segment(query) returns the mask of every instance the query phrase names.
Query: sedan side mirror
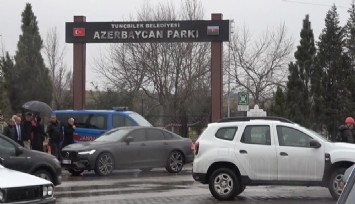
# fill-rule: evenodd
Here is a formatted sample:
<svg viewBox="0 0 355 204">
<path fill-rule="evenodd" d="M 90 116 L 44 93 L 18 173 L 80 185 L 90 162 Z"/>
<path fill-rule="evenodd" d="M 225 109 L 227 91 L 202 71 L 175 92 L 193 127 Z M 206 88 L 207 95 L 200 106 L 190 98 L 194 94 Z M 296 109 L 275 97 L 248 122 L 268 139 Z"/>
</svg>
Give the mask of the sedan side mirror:
<svg viewBox="0 0 355 204">
<path fill-rule="evenodd" d="M 16 148 L 15 153 L 16 156 L 18 156 L 22 154 L 23 152 L 24 151 L 20 148 Z"/>
<path fill-rule="evenodd" d="M 320 148 L 321 146 L 321 145 L 317 140 L 311 139 L 310 142 L 310 147 L 313 148 Z"/>
<path fill-rule="evenodd" d="M 125 141 L 127 145 L 135 140 L 134 139 L 132 136 L 127 136 L 129 137 L 126 137 Z"/>
</svg>

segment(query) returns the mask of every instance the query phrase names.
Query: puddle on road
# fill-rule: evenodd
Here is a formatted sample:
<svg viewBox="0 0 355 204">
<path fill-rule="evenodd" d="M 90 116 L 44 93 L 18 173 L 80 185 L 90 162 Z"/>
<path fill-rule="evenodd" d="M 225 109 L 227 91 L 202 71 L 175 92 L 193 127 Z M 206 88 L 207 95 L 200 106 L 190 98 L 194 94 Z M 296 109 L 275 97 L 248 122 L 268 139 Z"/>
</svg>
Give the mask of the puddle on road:
<svg viewBox="0 0 355 204">
<path fill-rule="evenodd" d="M 141 182 L 125 182 L 115 183 L 111 185 L 100 185 L 80 186 L 74 187 L 76 186 L 68 187 L 56 187 L 56 193 L 60 198 L 69 197 L 71 198 L 84 197 L 101 196 L 106 195 L 110 195 L 114 194 L 117 195 L 121 194 L 144 193 L 148 193 L 152 192 L 157 193 L 165 192 L 173 190 L 188 189 L 195 181 L 181 181 L 177 182 L 163 183 L 160 181 L 155 182 L 151 182 L 147 183 Z"/>
</svg>

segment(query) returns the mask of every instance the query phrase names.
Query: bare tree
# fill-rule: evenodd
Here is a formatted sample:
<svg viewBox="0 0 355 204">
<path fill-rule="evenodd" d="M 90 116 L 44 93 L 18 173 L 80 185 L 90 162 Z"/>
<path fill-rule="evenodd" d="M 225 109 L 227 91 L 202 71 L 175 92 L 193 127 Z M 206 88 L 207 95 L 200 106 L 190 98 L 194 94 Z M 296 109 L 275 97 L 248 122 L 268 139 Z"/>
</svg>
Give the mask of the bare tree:
<svg viewBox="0 0 355 204">
<path fill-rule="evenodd" d="M 248 91 L 252 96 L 254 104 L 258 104 L 271 95 L 277 86 L 284 86 L 288 72 L 288 64 L 290 61 L 291 54 L 293 47 L 293 40 L 287 36 L 285 25 L 281 25 L 277 30 L 271 31 L 266 31 L 260 38 L 253 41 L 251 33 L 245 28 L 240 29 L 232 36 L 231 49 L 231 74 L 236 84 L 240 88 Z"/>
<path fill-rule="evenodd" d="M 106 79 L 108 80 L 110 85 L 120 90 L 128 90 L 135 92 L 144 91 L 147 97 L 155 101 L 161 115 L 170 115 L 175 118 L 180 116 L 181 113 L 188 110 L 188 105 L 194 100 L 204 100 L 201 98 L 197 98 L 198 94 L 204 87 L 209 86 L 210 56 L 209 43 L 126 43 L 114 45 L 110 47 L 109 55 L 101 57 L 97 64 L 96 70 Z M 160 21 L 191 20 L 202 19 L 203 15 L 201 3 L 197 0 L 186 0 L 182 2 L 180 10 L 184 12 L 179 13 L 172 3 L 160 4 L 153 7 L 148 3 L 137 13 L 137 21 Z M 155 109 L 153 106 L 151 110 Z"/>
<path fill-rule="evenodd" d="M 60 109 L 66 107 L 67 107 L 71 104 L 72 82 L 72 72 L 67 70 L 64 62 L 65 52 L 65 47 L 60 47 L 57 30 L 56 28 L 52 28 L 47 34 L 46 39 L 44 45 L 44 52 L 46 61 L 48 66 L 50 70 L 50 75 L 52 80 L 53 86 L 53 96 L 52 107 L 56 109 Z"/>
</svg>

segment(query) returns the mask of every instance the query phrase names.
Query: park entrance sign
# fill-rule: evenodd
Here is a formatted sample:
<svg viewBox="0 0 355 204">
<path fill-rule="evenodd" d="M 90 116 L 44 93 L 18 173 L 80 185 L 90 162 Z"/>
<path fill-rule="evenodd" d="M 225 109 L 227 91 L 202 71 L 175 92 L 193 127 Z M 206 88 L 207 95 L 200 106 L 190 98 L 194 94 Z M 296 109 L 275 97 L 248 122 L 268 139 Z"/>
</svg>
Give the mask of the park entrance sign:
<svg viewBox="0 0 355 204">
<path fill-rule="evenodd" d="M 86 16 L 74 16 L 74 22 L 66 22 L 66 42 L 74 44 L 73 67 L 73 99 L 74 109 L 84 109 L 85 103 L 85 99 L 86 43 L 151 43 L 174 42 L 211 42 L 211 96 L 212 100 L 211 105 L 211 118 L 212 122 L 216 122 L 221 118 L 223 85 L 222 75 L 223 57 L 223 41 L 229 41 L 230 37 L 230 24 L 229 20 L 222 20 L 222 14 L 212 14 L 212 20 L 176 21 L 153 21 L 131 22 L 86 22 Z"/>
<path fill-rule="evenodd" d="M 72 22 L 66 23 L 66 43 L 133 43 L 156 42 L 200 42 L 223 41 L 229 41 L 229 20 L 213 21 L 196 20 L 194 21 L 172 21 L 150 22 Z"/>
</svg>

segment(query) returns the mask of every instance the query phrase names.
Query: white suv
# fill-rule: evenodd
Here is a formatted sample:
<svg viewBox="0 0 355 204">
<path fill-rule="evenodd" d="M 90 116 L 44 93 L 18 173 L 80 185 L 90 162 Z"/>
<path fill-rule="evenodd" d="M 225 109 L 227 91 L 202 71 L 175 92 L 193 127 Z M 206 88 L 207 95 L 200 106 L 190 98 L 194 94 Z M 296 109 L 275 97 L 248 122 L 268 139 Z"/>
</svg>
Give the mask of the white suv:
<svg viewBox="0 0 355 204">
<path fill-rule="evenodd" d="M 355 162 L 355 145 L 346 143 L 332 143 L 317 133 L 293 123 L 287 119 L 275 117 L 265 117 L 261 118 L 231 118 L 222 120 L 218 123 L 209 124 L 205 131 L 201 134 L 195 145 L 195 158 L 193 164 L 193 178 L 198 181 L 204 184 L 209 184 L 209 188 L 213 196 L 219 200 L 228 200 L 233 198 L 243 192 L 246 186 L 251 185 L 281 185 L 320 186 L 327 187 L 334 199 L 338 198 L 342 191 L 342 178 L 345 170 Z"/>
</svg>

